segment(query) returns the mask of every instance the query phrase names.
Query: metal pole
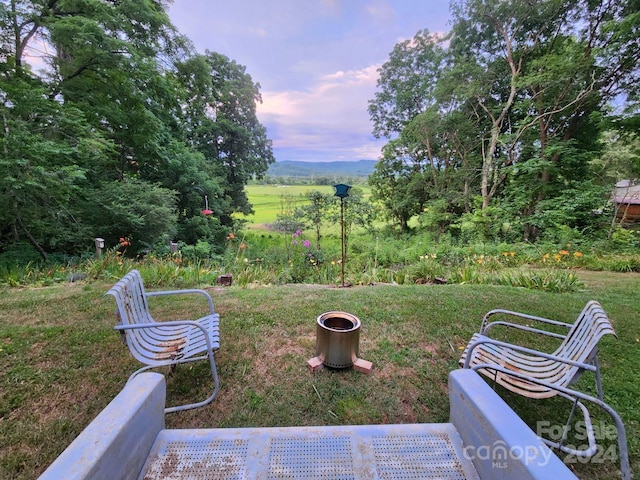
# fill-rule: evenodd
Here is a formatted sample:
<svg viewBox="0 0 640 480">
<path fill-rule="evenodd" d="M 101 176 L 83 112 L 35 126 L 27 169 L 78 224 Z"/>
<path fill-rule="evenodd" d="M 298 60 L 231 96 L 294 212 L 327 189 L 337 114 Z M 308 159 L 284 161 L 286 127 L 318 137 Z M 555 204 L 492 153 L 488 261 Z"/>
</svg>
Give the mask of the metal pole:
<svg viewBox="0 0 640 480">
<path fill-rule="evenodd" d="M 342 253 L 341 267 L 342 287 L 345 287 L 345 276 L 344 272 L 345 264 L 345 240 L 344 217 L 344 198 L 341 197 L 340 202 L 341 200 L 341 238 L 342 250 L 341 255 Z"/>
</svg>

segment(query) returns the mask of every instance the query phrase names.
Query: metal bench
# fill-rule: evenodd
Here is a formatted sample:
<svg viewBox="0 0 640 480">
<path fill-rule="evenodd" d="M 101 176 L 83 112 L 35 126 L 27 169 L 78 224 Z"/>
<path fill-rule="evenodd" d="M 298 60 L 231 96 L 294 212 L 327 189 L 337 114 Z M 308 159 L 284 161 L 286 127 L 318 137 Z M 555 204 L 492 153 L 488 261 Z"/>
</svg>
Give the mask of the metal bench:
<svg viewBox="0 0 640 480">
<path fill-rule="evenodd" d="M 219 347 L 220 340 L 219 331 L 219 314 L 214 311 L 214 306 L 211 296 L 204 290 L 190 289 L 167 291 L 146 292 L 140 273 L 136 270 L 132 270 L 111 288 L 107 293 L 115 298 L 117 306 L 116 312 L 119 322 L 114 328 L 123 334 L 123 339 L 133 356 L 145 366 L 133 373 L 129 381 L 141 372 L 154 368 L 168 366 L 174 367 L 179 364 L 209 359 L 214 386 L 213 393 L 206 399 L 200 402 L 165 408 L 166 413 L 200 407 L 210 403 L 218 393 L 219 383 L 214 354 Z M 196 320 L 181 320 L 157 322 L 150 313 L 148 301 L 150 297 L 177 294 L 197 294 L 205 297 L 208 303 L 209 314 Z"/>
<path fill-rule="evenodd" d="M 473 370 L 455 370 L 449 375 L 450 423 L 391 425 L 364 425 L 248 428 L 166 429 L 164 421 L 165 378 L 155 373 L 143 373 L 126 385 L 124 389 L 46 470 L 39 480 L 109 480 L 114 478 L 147 480 L 158 479 L 243 479 L 247 480 L 278 479 L 370 480 L 381 479 L 512 479 L 517 480 L 578 479 L 569 469 Z"/>
<path fill-rule="evenodd" d="M 597 452 L 596 439 L 589 412 L 584 402 L 594 404 L 611 416 L 618 431 L 618 440 L 623 478 L 630 478 L 625 428 L 616 411 L 604 402 L 597 352 L 600 339 L 607 334 L 616 335 L 603 307 L 596 301 L 589 301 L 573 324 L 566 323 L 518 312 L 500 309 L 492 310 L 484 316 L 479 333 L 473 335 L 462 355 L 459 363 L 463 368 L 478 371 L 498 384 L 515 393 L 533 399 L 541 399 L 559 396 L 567 399 L 574 404 L 567 418 L 566 432 L 572 420 L 575 409 L 579 408 L 582 412 L 588 440 L 588 448 L 574 449 L 564 445 L 564 437 L 557 441 L 543 439 L 547 444 L 564 452 L 585 458 L 592 456 Z M 561 340 L 560 344 L 552 354 L 491 338 L 488 333 L 495 327 L 512 328 Z M 586 371 L 594 372 L 598 398 L 568 388 Z M 566 334 L 555 333 L 548 330 L 530 326 L 529 323 L 568 330 Z M 508 321 L 503 318 L 518 319 L 526 324 Z"/>
</svg>

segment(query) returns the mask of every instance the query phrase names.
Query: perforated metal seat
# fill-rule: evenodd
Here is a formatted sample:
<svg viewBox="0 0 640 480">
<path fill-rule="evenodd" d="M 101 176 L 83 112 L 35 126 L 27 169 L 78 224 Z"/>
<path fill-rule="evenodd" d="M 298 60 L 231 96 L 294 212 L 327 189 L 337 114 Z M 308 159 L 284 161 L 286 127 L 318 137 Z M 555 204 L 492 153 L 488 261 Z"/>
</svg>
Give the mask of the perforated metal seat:
<svg viewBox="0 0 640 480">
<path fill-rule="evenodd" d="M 219 382 L 214 355 L 220 344 L 219 327 L 219 314 L 215 313 L 212 298 L 205 290 L 189 289 L 169 291 L 146 292 L 140 273 L 133 269 L 106 293 L 115 297 L 117 307 L 116 312 L 119 322 L 114 328 L 122 332 L 124 340 L 132 355 L 145 366 L 132 374 L 130 379 L 143 371 L 164 366 L 174 366 L 178 364 L 209 359 L 214 386 L 213 393 L 204 401 L 178 406 L 166 408 L 165 412 L 171 412 L 199 407 L 210 403 L 218 393 Z M 208 302 L 209 314 L 197 320 L 181 320 L 157 322 L 150 313 L 147 297 L 175 294 L 196 294 L 204 296 Z"/>
</svg>

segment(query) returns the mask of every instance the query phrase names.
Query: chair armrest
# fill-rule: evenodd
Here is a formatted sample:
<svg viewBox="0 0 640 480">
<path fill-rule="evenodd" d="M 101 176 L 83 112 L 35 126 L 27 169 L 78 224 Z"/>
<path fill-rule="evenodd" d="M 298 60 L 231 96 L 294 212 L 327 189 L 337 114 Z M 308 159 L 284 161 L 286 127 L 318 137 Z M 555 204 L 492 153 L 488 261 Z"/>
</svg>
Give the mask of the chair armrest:
<svg viewBox="0 0 640 480">
<path fill-rule="evenodd" d="M 528 326 L 505 321 L 496 321 L 487 323 L 491 316 L 500 314 L 518 318 L 542 323 L 548 325 L 563 327 L 569 330 L 573 325 L 567 323 L 536 316 L 508 310 L 500 309 L 495 309 L 488 312 L 483 318 L 480 331 L 481 335 L 487 335 L 487 333 L 492 327 L 500 325 L 514 328 L 557 338 L 563 339 L 567 336 L 564 335 Z"/>
<path fill-rule="evenodd" d="M 614 422 L 617 430 L 618 440 L 618 455 L 620 463 L 620 468 L 623 480 L 631 480 L 631 470 L 629 460 L 628 446 L 626 432 L 624 425 L 620 416 L 612 407 L 600 399 L 584 393 L 557 385 L 552 384 L 546 381 L 528 376 L 522 373 L 508 369 L 503 366 L 494 364 L 479 364 L 473 366 L 472 370 L 477 371 L 481 369 L 492 369 L 501 372 L 502 374 L 511 376 L 555 390 L 563 397 L 573 401 L 577 399 L 589 402 L 596 405 L 610 416 Z M 595 438 L 592 426 L 586 424 L 588 439 L 590 445 L 595 444 Z M 553 442 L 543 438 L 542 440 L 549 445 L 566 452 L 561 443 Z M 573 455 L 584 456 L 591 452 L 587 451 L 582 452 L 572 451 Z M 587 416 L 584 421 L 588 420 Z"/>
<path fill-rule="evenodd" d="M 183 290 L 164 291 L 146 292 L 146 297 L 159 296 L 181 294 L 198 294 L 203 296 L 206 298 L 209 305 L 209 309 L 211 314 L 215 313 L 214 309 L 214 305 L 211 297 L 209 293 L 204 290 L 198 289 L 181 289 Z"/>
<path fill-rule="evenodd" d="M 472 351 L 478 346 L 485 343 L 500 346 L 531 355 L 537 356 L 587 370 L 595 372 L 597 371 L 597 366 L 563 358 L 556 355 L 547 353 L 513 344 L 496 340 L 484 336 L 479 338 L 468 346 L 463 368 L 470 368 L 470 360 L 472 356 Z"/>
</svg>

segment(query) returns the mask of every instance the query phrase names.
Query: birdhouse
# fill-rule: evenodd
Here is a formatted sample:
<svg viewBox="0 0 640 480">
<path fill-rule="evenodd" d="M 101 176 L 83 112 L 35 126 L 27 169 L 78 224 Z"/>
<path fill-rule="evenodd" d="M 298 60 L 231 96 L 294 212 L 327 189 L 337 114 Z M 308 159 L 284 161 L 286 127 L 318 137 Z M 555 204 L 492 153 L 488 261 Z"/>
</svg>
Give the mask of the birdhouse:
<svg viewBox="0 0 640 480">
<path fill-rule="evenodd" d="M 350 185 L 342 184 L 336 184 L 338 185 L 334 185 L 334 187 L 336 191 L 334 195 L 340 198 L 345 198 L 349 196 L 349 191 L 352 187 Z"/>
</svg>

